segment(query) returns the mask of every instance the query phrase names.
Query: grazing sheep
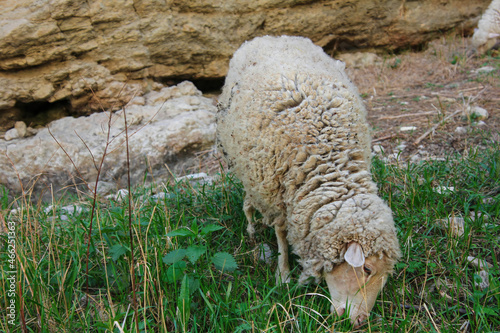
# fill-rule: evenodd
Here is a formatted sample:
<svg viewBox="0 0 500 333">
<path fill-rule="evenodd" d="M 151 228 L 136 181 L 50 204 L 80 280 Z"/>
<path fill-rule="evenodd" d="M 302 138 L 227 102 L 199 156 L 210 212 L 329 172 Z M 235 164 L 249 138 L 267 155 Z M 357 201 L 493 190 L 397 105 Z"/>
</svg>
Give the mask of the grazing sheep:
<svg viewBox="0 0 500 333">
<path fill-rule="evenodd" d="M 300 37 L 273 37 L 265 36 L 246 43 L 234 53 L 219 102 L 219 111 L 217 117 L 217 138 L 230 168 L 242 182 L 246 192 L 244 210 L 249 223 L 248 232 L 253 235 L 252 215 L 256 208 L 263 214 L 263 224 L 275 227 L 279 252 L 277 278 L 284 282 L 289 281 L 288 243 L 299 257 L 303 269 L 299 282 L 304 283 L 310 277 L 326 280 L 331 294 L 333 307 L 341 316 L 349 306 L 351 321 L 358 326 L 367 318 L 379 292 L 400 255 L 391 210 L 377 195 L 377 188 L 370 175 L 370 138 L 363 105 L 354 86 L 345 75 L 343 63 L 332 59 L 308 39 Z"/>
<path fill-rule="evenodd" d="M 484 53 L 489 50 L 495 47 L 500 37 L 500 0 L 493 0 L 482 16 L 478 24 L 478 28 L 475 31 L 472 38 L 472 44 L 474 48 L 478 50 L 479 53 Z"/>
</svg>

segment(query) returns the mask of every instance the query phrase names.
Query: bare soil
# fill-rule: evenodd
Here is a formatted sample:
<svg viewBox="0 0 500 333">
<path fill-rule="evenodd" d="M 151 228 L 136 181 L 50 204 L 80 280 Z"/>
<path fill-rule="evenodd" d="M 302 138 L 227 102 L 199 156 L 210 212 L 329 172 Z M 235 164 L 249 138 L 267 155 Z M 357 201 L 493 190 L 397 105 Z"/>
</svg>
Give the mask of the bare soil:
<svg viewBox="0 0 500 333">
<path fill-rule="evenodd" d="M 378 63 L 360 68 L 347 68 L 348 75 L 357 86 L 367 108 L 368 120 L 373 128 L 373 144 L 382 146 L 385 154 L 400 153 L 400 158 L 404 160 L 416 155 L 420 158 L 443 158 L 455 153 L 462 153 L 470 148 L 483 146 L 488 141 L 500 142 L 500 55 L 497 50 L 483 56 L 475 54 L 470 48 L 470 39 L 459 36 L 447 36 L 430 43 L 424 51 L 382 56 Z M 465 114 L 468 106 L 478 106 L 487 110 L 490 117 L 481 121 Z M 403 132 L 400 127 L 415 126 L 416 130 Z M 466 129 L 461 133 L 457 132 L 457 126 Z M 407 146 L 401 152 L 402 145 Z"/>
</svg>

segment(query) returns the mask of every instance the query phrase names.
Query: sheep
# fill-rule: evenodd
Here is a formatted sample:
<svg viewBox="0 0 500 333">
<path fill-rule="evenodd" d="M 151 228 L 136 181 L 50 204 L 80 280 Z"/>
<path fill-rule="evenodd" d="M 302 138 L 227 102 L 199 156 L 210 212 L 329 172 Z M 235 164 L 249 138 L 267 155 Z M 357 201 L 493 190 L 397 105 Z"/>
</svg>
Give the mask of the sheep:
<svg viewBox="0 0 500 333">
<path fill-rule="evenodd" d="M 489 50 L 497 46 L 500 35 L 500 0 L 493 0 L 482 16 L 478 24 L 478 28 L 474 32 L 472 39 L 472 46 L 480 53 L 484 53 Z"/>
<path fill-rule="evenodd" d="M 279 255 L 276 273 L 278 282 L 289 282 L 288 243 L 299 257 L 302 268 L 299 283 L 308 283 L 311 277 L 318 283 L 325 278 L 331 295 L 332 307 L 340 316 L 350 308 L 350 320 L 357 327 L 368 317 L 379 292 L 386 282 L 400 253 L 391 210 L 377 195 L 377 187 L 371 178 L 370 169 L 371 143 L 365 110 L 356 88 L 348 79 L 342 62 L 332 59 L 307 38 L 286 36 L 276 37 L 264 36 L 245 43 L 233 54 L 218 105 L 217 120 L 217 143 L 230 169 L 241 181 L 245 189 L 244 208 L 250 236 L 254 233 L 253 214 L 256 209 L 262 213 L 262 224 L 274 227 L 277 239 Z"/>
</svg>

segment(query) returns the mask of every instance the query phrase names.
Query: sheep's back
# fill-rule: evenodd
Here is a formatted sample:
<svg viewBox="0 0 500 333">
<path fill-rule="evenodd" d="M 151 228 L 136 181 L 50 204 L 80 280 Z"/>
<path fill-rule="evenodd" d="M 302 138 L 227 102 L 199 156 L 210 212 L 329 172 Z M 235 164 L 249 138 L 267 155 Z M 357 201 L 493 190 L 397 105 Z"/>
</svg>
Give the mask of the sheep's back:
<svg viewBox="0 0 500 333">
<path fill-rule="evenodd" d="M 339 162 L 339 155 L 346 159 L 362 160 L 365 169 L 369 168 L 370 140 L 365 111 L 356 89 L 346 76 L 343 63 L 332 59 L 308 39 L 297 37 L 263 37 L 246 43 L 234 54 L 219 103 L 219 110 L 217 122 L 218 141 L 222 147 L 231 169 L 242 182 L 253 204 L 265 215 L 275 215 L 286 208 L 285 204 L 297 198 L 290 198 L 315 175 L 341 171 L 346 162 Z"/>
</svg>

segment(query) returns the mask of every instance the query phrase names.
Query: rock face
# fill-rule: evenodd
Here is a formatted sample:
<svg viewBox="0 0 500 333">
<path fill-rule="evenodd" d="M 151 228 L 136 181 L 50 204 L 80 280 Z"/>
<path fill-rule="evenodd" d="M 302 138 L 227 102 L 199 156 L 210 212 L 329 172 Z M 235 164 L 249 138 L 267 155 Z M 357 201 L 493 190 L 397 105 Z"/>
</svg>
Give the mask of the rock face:
<svg viewBox="0 0 500 333">
<path fill-rule="evenodd" d="M 80 118 L 67 117 L 50 123 L 48 127 L 41 130 L 34 136 L 0 141 L 0 182 L 16 192 L 20 192 L 19 176 L 26 192 L 33 187 L 37 193 L 43 190 L 50 196 L 50 183 L 55 190 L 76 184 L 95 183 L 90 187 L 94 188 L 97 174 L 97 168 L 109 142 L 101 174 L 101 185 L 106 185 L 109 191 L 126 186 L 126 156 L 123 109 L 115 113 L 103 112 Z M 201 92 L 191 83 L 186 81 L 176 86 L 151 92 L 143 97 L 137 97 L 125 108 L 128 125 L 131 179 L 133 183 L 143 181 L 145 173 L 155 177 L 169 174 L 166 164 L 174 174 L 184 167 L 191 152 L 212 146 L 215 138 L 215 107 L 212 100 L 201 96 Z M 110 129 L 108 138 L 108 123 Z"/>
<path fill-rule="evenodd" d="M 491 0 L 422 0 L 418 1 L 384 0 L 341 1 L 327 0 L 265 0 L 247 1 L 237 0 L 225 1 L 203 0 L 186 1 L 176 0 L 125 0 L 121 1 L 103 0 L 82 1 L 72 0 L 3 0 L 0 15 L 0 112 L 7 112 L 20 103 L 65 101 L 72 110 L 92 111 L 111 108 L 118 109 L 134 96 L 149 92 L 153 83 L 170 78 L 221 78 L 226 74 L 229 58 L 242 42 L 263 35 L 299 35 L 308 37 L 327 50 L 382 47 L 392 49 L 421 44 L 442 32 L 456 27 L 472 28 Z"/>
</svg>

